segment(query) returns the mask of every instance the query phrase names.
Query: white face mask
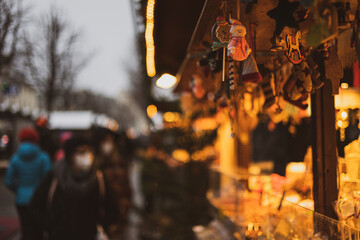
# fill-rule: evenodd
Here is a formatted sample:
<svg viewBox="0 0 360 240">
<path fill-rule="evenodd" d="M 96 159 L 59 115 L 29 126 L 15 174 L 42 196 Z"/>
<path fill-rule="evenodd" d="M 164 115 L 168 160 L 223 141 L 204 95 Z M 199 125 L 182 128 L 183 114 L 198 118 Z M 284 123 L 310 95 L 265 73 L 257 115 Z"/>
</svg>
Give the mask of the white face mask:
<svg viewBox="0 0 360 240">
<path fill-rule="evenodd" d="M 84 171 L 86 171 L 90 170 L 93 164 L 93 160 L 94 161 L 92 153 L 88 152 L 87 152 L 80 154 L 76 154 L 74 157 L 74 163 L 77 169 Z"/>
<path fill-rule="evenodd" d="M 113 144 L 110 142 L 107 142 L 103 143 L 101 147 L 102 151 L 105 155 L 107 155 L 111 154 L 114 148 Z"/>
</svg>

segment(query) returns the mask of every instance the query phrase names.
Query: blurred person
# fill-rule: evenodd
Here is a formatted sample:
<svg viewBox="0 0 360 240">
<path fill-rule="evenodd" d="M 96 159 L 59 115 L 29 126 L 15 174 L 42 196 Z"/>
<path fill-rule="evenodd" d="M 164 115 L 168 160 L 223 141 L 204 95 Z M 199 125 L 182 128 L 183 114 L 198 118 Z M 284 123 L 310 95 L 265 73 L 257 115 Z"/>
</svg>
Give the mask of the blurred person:
<svg viewBox="0 0 360 240">
<path fill-rule="evenodd" d="M 39 135 L 39 147 L 49 155 L 51 159 L 49 160 L 53 161 L 54 159 L 53 158 L 58 147 L 57 141 L 55 139 L 53 135 L 53 134 L 49 128 L 49 123 L 47 117 L 43 116 L 41 116 L 36 119 L 35 126 L 37 131 Z"/>
<path fill-rule="evenodd" d="M 65 159 L 57 162 L 53 170 L 49 172 L 36 191 L 32 200 L 31 205 L 34 215 L 34 229 L 33 240 L 89 240 L 96 239 L 99 233 L 99 229 L 105 229 L 105 232 L 110 233 L 112 224 L 116 223 L 118 219 L 118 212 L 116 202 L 107 180 L 102 171 L 98 169 L 94 155 L 94 151 L 91 143 L 87 139 L 79 137 L 73 137 L 65 142 L 64 148 L 65 152 Z"/>
<path fill-rule="evenodd" d="M 22 239 L 29 239 L 31 234 L 31 213 L 29 207 L 30 201 L 35 190 L 50 169 L 51 167 L 50 159 L 48 155 L 40 150 L 38 146 L 39 136 L 36 130 L 30 127 L 28 127 L 21 130 L 19 134 L 19 138 L 21 143 L 16 153 L 11 157 L 9 166 L 6 173 L 5 183 L 8 188 L 16 194 L 15 202 L 20 221 L 22 235 Z"/>
<path fill-rule="evenodd" d="M 71 138 L 72 138 L 73 134 L 73 133 L 69 131 L 65 131 L 65 132 L 60 133 L 59 142 L 60 140 L 60 147 L 56 152 L 54 156 L 54 161 L 56 162 L 61 160 L 64 159 L 65 155 L 64 146 L 65 142 Z"/>
<path fill-rule="evenodd" d="M 119 232 L 124 227 L 127 221 L 127 217 L 130 206 L 131 192 L 130 187 L 129 174 L 128 159 L 126 159 L 122 156 L 129 156 L 124 152 L 119 152 L 120 147 L 117 143 L 115 135 L 111 130 L 100 128 L 95 130 L 94 136 L 96 143 L 96 157 L 99 162 L 99 167 L 104 170 L 105 175 L 106 175 L 110 182 L 110 184 L 114 191 L 118 205 L 120 218 Z"/>
</svg>

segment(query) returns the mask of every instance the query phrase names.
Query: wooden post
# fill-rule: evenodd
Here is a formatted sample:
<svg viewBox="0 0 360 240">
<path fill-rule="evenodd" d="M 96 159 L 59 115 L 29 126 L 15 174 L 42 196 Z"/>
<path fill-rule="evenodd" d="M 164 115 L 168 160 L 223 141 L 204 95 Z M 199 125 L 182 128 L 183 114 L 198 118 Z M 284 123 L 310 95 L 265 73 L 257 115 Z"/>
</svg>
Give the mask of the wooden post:
<svg viewBox="0 0 360 240">
<path fill-rule="evenodd" d="M 235 137 L 235 145 L 236 151 L 237 165 L 240 169 L 244 169 L 247 170 L 249 166 L 249 164 L 251 160 L 251 148 L 250 143 L 245 144 L 241 143 L 241 142 L 238 137 Z"/>
<path fill-rule="evenodd" d="M 335 116 L 334 97 L 332 94 L 332 86 L 330 81 L 326 79 L 324 86 L 314 94 L 312 95 L 311 104 L 312 110 L 313 144 L 313 193 L 315 205 L 315 211 L 335 219 L 337 218 L 332 205 L 335 200 L 337 200 L 338 193 L 337 178 L 337 151 L 335 123 Z"/>
</svg>

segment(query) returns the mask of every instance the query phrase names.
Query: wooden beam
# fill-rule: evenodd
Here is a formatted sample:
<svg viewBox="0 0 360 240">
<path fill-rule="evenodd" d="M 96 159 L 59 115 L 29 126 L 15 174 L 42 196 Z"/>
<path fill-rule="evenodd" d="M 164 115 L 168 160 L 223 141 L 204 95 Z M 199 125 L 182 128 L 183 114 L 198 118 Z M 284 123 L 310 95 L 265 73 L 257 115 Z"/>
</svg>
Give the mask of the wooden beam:
<svg viewBox="0 0 360 240">
<path fill-rule="evenodd" d="M 315 211 L 319 213 L 335 219 L 337 218 L 332 204 L 338 198 L 337 173 L 337 160 L 335 120 L 334 96 L 332 94 L 332 86 L 330 81 L 326 79 L 324 86 L 313 95 L 311 100 L 312 114 L 313 138 L 313 191 L 315 206 Z"/>
<path fill-rule="evenodd" d="M 187 81 L 189 74 L 185 73 L 195 66 L 196 66 L 196 61 L 193 60 L 193 54 L 204 49 L 202 45 L 202 41 L 209 40 L 210 33 L 212 25 L 215 23 L 217 15 L 219 15 L 220 11 L 221 1 L 217 0 L 206 0 L 192 36 L 187 48 L 187 53 L 176 75 L 177 79 L 181 84 L 176 88 L 182 89 L 182 85 L 187 86 Z M 184 79 L 185 83 L 181 83 Z"/>
</svg>

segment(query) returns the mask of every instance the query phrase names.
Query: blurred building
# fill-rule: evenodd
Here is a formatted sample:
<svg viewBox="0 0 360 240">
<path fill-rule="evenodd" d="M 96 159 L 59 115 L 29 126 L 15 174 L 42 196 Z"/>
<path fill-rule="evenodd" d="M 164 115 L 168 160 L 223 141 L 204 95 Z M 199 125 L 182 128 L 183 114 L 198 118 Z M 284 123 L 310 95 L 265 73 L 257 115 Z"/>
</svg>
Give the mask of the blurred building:
<svg viewBox="0 0 360 240">
<path fill-rule="evenodd" d="M 14 152 L 18 145 L 18 140 L 17 135 L 22 127 L 33 125 L 33 121 L 39 114 L 39 104 L 38 95 L 36 91 L 33 87 L 26 83 L 25 78 L 22 74 L 14 73 L 6 73 L 1 75 L 0 80 L 0 159 L 6 159 Z"/>
</svg>

